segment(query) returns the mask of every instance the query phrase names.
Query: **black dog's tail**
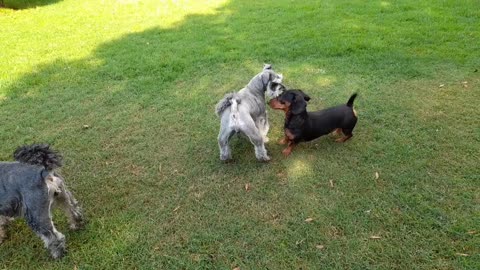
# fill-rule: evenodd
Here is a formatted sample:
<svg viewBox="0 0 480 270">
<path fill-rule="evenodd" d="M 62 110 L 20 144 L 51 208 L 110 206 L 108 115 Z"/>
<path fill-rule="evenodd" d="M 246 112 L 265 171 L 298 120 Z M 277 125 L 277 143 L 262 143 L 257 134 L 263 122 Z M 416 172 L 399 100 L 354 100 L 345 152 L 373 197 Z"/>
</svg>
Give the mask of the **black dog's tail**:
<svg viewBox="0 0 480 270">
<path fill-rule="evenodd" d="M 352 94 L 352 95 L 347 102 L 346 106 L 347 105 L 349 107 L 353 107 L 353 103 L 356 97 L 357 97 L 357 93 L 356 93 Z"/>
<path fill-rule="evenodd" d="M 43 166 L 46 170 L 51 171 L 62 166 L 62 159 L 61 155 L 52 149 L 50 147 L 48 144 L 34 144 L 18 147 L 14 153 L 14 159 L 19 162 L 28 164 L 33 165 Z"/>
</svg>

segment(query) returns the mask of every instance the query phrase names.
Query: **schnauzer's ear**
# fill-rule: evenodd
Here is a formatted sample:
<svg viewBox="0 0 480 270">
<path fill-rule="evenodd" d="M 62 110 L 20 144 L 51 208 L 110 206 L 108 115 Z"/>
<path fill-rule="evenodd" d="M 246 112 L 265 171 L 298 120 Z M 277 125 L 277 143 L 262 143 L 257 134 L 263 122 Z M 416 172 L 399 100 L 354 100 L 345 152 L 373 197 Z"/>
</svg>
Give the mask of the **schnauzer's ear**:
<svg viewBox="0 0 480 270">
<path fill-rule="evenodd" d="M 271 78 L 271 80 L 272 82 L 281 84 L 283 80 L 283 75 L 281 74 L 274 74 L 270 75 L 275 77 Z"/>
<path fill-rule="evenodd" d="M 306 101 L 304 97 L 299 97 L 296 94 L 292 104 L 291 105 L 291 110 L 293 114 L 299 114 L 305 111 L 307 106 L 307 105 Z"/>
<path fill-rule="evenodd" d="M 270 64 L 264 64 L 263 70 L 271 70 L 272 69 L 272 65 Z"/>
</svg>

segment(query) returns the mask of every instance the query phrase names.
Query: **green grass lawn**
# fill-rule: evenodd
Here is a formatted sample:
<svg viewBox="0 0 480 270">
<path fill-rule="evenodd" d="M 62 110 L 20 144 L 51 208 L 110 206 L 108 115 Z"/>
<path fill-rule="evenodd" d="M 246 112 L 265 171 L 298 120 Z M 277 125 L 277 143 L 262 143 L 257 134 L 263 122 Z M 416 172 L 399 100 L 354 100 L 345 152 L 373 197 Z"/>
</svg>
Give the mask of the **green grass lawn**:
<svg viewBox="0 0 480 270">
<path fill-rule="evenodd" d="M 84 0 L 4 0 L 5 7 L 0 12 L 0 160 L 9 160 L 17 145 L 47 141 L 66 156 L 62 171 L 70 187 L 83 206 L 89 221 L 85 231 L 69 232 L 65 216 L 55 211 L 56 227 L 66 235 L 69 254 L 61 261 L 51 261 L 42 243 L 20 218 L 8 227 L 8 238 L 0 247 L 0 269 L 234 269 L 440 269 L 480 269 L 480 83 L 480 2 L 475 0 L 455 1 L 417 1 L 275 0 L 267 1 L 223 0 L 197 1 Z M 282 137 L 283 113 L 269 109 L 271 142 L 266 146 L 273 160 L 266 164 L 255 161 L 252 144 L 240 137 L 232 141 L 234 164 L 221 164 L 216 139 L 220 123 L 214 112 L 215 103 L 226 93 L 242 88 L 265 64 L 271 62 L 289 87 L 301 88 L 311 96 L 309 111 L 346 102 L 352 92 L 360 93 L 355 103 L 359 118 L 354 137 L 345 144 L 337 144 L 329 136 L 298 146 L 290 157 L 284 158 L 276 141 Z"/>
</svg>

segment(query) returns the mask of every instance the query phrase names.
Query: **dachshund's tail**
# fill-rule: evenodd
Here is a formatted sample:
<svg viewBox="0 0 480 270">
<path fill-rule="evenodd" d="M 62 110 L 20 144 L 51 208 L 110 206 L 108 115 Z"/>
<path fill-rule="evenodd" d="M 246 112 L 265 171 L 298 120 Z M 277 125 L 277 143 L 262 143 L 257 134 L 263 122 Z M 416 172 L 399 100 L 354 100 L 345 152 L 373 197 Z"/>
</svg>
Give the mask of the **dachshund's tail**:
<svg viewBox="0 0 480 270">
<path fill-rule="evenodd" d="M 46 170 L 51 171 L 62 166 L 62 156 L 51 148 L 48 144 L 34 144 L 18 147 L 14 153 L 14 157 L 16 161 L 32 165 L 43 166 Z"/>
<path fill-rule="evenodd" d="M 352 95 L 347 102 L 346 106 L 347 105 L 349 107 L 353 107 L 353 105 L 354 101 L 357 96 L 357 93 L 356 93 L 352 94 Z"/>
</svg>

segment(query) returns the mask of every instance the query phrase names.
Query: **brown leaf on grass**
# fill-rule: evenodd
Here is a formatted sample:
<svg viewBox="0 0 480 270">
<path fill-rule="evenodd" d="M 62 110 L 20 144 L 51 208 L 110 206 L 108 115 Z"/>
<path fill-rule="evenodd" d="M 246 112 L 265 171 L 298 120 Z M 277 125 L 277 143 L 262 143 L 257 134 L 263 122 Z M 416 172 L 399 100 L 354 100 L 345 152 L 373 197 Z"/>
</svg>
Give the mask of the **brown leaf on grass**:
<svg viewBox="0 0 480 270">
<path fill-rule="evenodd" d="M 313 218 L 309 218 L 305 219 L 305 222 L 312 222 L 313 220 Z"/>
<path fill-rule="evenodd" d="M 320 250 L 323 250 L 325 248 L 324 245 L 316 245 L 316 248 Z"/>
<path fill-rule="evenodd" d="M 329 180 L 330 186 L 332 188 L 334 188 L 334 185 L 333 180 Z"/>
<path fill-rule="evenodd" d="M 240 267 L 236 267 L 234 268 L 232 269 L 234 270 L 240 270 Z"/>
<path fill-rule="evenodd" d="M 180 207 L 181 206 L 177 206 L 177 207 L 173 209 L 173 212 L 176 212 Z"/>
<path fill-rule="evenodd" d="M 379 173 L 377 172 L 375 172 L 375 180 L 379 179 Z"/>
<path fill-rule="evenodd" d="M 440 84 L 439 87 L 440 88 L 444 87 L 445 85 L 444 84 Z"/>
<path fill-rule="evenodd" d="M 83 129 L 87 129 L 91 127 L 88 125 L 83 125 L 82 127 Z"/>
<path fill-rule="evenodd" d="M 245 187 L 245 191 L 250 191 L 251 187 L 250 189 L 250 183 L 246 183 L 244 189 Z"/>
<path fill-rule="evenodd" d="M 478 233 L 474 230 L 472 230 L 467 232 L 467 233 L 471 235 Z"/>
<path fill-rule="evenodd" d="M 285 172 L 278 172 L 276 175 L 278 180 L 282 182 L 284 185 L 285 183 L 286 182 L 288 178 L 288 174 Z"/>
<path fill-rule="evenodd" d="M 456 253 L 457 257 L 458 256 L 468 257 L 469 255 L 470 254 L 460 253 Z"/>
<path fill-rule="evenodd" d="M 381 239 L 381 237 L 379 236 L 373 235 L 368 238 L 372 239 Z"/>
</svg>

